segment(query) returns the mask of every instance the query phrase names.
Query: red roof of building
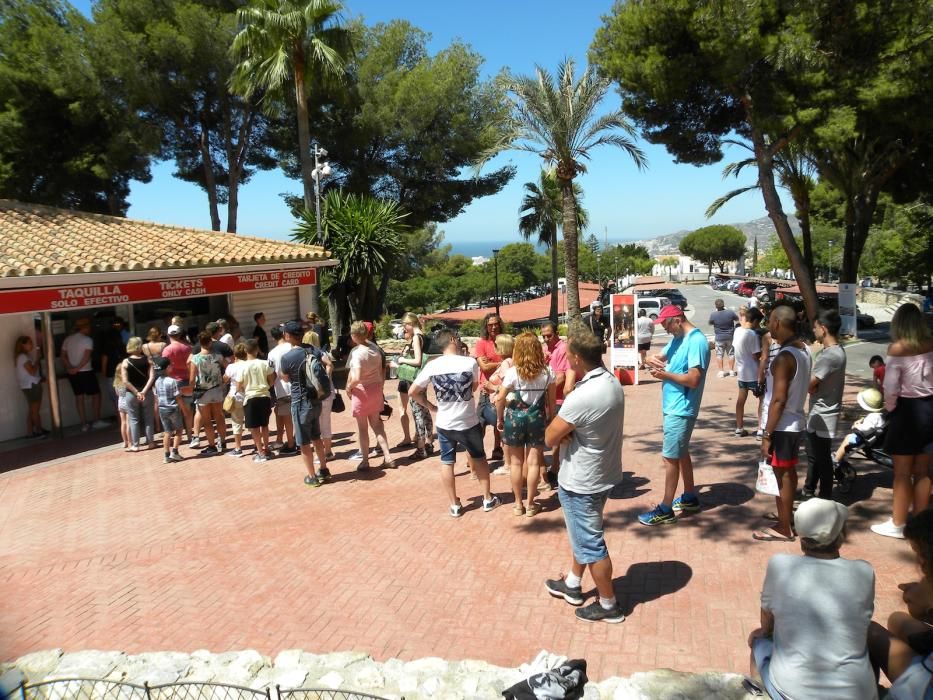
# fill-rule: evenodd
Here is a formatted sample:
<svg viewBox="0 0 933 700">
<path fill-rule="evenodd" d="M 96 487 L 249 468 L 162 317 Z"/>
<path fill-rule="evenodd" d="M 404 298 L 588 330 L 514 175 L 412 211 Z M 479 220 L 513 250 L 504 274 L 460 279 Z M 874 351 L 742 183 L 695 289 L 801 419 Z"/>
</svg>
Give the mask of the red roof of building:
<svg viewBox="0 0 933 700">
<path fill-rule="evenodd" d="M 550 310 L 550 294 L 538 298 L 522 302 L 500 306 L 500 316 L 504 322 L 512 323 L 523 322 L 546 318 Z M 431 315 L 427 317 L 452 322 L 461 322 L 469 320 L 480 320 L 488 313 L 493 312 L 494 308 L 487 307 L 478 309 L 458 311 Z M 587 307 L 599 298 L 599 285 L 592 283 L 579 283 L 580 300 L 583 307 Z M 559 312 L 564 312 L 565 295 L 560 295 L 558 305 Z"/>
<path fill-rule="evenodd" d="M 815 284 L 815 290 L 817 294 L 822 294 L 827 295 L 838 294 L 838 289 L 835 285 L 825 284 Z M 786 288 L 778 289 L 779 292 L 788 294 L 797 295 L 802 294 L 799 286 L 795 285 Z"/>
</svg>

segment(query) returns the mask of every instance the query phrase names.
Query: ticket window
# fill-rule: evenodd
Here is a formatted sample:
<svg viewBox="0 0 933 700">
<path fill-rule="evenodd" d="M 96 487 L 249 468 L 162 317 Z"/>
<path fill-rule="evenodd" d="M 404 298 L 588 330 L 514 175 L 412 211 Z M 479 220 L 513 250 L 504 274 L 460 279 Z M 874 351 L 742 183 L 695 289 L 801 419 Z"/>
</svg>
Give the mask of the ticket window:
<svg viewBox="0 0 933 700">
<path fill-rule="evenodd" d="M 160 301 L 134 304 L 133 309 L 134 324 L 132 332 L 145 340 L 150 329 L 157 328 L 165 335 L 172 318 L 179 315 L 184 319 L 183 328 L 193 339 L 202 328 L 209 322 L 228 315 L 227 295 L 214 295 L 188 298 L 176 301 Z"/>
</svg>

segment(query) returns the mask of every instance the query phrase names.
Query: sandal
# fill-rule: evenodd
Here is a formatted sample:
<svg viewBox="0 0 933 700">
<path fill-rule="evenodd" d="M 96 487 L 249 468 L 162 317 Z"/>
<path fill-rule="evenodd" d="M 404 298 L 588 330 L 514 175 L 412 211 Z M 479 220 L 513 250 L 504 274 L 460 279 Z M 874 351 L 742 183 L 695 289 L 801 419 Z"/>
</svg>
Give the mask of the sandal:
<svg viewBox="0 0 933 700">
<path fill-rule="evenodd" d="M 794 535 L 787 537 L 773 528 L 769 527 L 754 531 L 752 536 L 756 541 L 773 542 L 793 542 L 795 539 Z"/>
<path fill-rule="evenodd" d="M 536 502 L 530 504 L 526 511 L 525 515 L 528 517 L 532 517 L 536 515 L 542 511 L 542 506 Z"/>
<path fill-rule="evenodd" d="M 517 504 L 513 506 L 513 515 L 517 516 L 521 516 L 525 515 L 526 511 L 522 505 Z"/>
<path fill-rule="evenodd" d="M 417 449 L 408 457 L 409 461 L 416 461 L 427 458 L 427 454 L 425 450 L 421 449 Z"/>
</svg>

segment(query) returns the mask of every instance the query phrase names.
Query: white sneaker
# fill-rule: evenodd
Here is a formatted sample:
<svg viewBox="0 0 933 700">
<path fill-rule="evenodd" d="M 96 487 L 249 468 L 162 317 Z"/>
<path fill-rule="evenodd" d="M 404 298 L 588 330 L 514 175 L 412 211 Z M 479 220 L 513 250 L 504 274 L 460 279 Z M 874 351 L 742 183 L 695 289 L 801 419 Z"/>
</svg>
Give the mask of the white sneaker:
<svg viewBox="0 0 933 700">
<path fill-rule="evenodd" d="M 737 377 L 737 371 L 732 370 L 732 371 L 729 372 L 729 376 L 736 377 Z"/>
<path fill-rule="evenodd" d="M 193 437 L 189 443 L 189 447 L 193 449 L 196 449 L 200 447 L 200 438 L 198 437 Z"/>
<path fill-rule="evenodd" d="M 728 373 L 724 371 L 720 371 L 717 373 L 717 377 L 719 378 L 723 378 L 726 376 L 728 376 Z"/>
<path fill-rule="evenodd" d="M 110 427 L 110 423 L 106 421 L 100 419 L 95 421 L 91 425 L 91 427 L 97 429 Z"/>
<path fill-rule="evenodd" d="M 363 457 L 363 456 L 360 450 L 358 450 L 351 454 L 348 459 L 354 461 L 362 461 Z"/>
<path fill-rule="evenodd" d="M 499 476 L 506 475 L 510 475 L 510 469 L 504 466 L 501 466 L 493 470 L 492 474 Z"/>
<path fill-rule="evenodd" d="M 871 526 L 871 531 L 880 535 L 900 539 L 904 539 L 903 531 L 905 526 L 897 526 L 893 523 L 893 519 L 889 518 L 889 519 L 881 523 Z"/>
</svg>

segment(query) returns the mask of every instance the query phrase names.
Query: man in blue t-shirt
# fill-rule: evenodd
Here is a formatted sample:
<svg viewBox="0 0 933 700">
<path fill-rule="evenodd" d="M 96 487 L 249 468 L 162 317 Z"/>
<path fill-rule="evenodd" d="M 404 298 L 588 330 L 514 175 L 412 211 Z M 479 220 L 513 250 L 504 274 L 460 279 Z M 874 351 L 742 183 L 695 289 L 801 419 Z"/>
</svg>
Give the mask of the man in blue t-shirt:
<svg viewBox="0 0 933 700">
<path fill-rule="evenodd" d="M 639 521 L 646 526 L 676 523 L 675 511 L 697 511 L 701 508 L 694 484 L 692 460 L 689 451 L 689 443 L 700 407 L 706 374 L 710 360 L 709 342 L 704 334 L 684 317 L 683 310 L 672 304 L 663 308 L 656 321 L 673 337 L 660 354 L 648 358 L 646 362 L 651 375 L 662 380 L 663 443 L 662 454 L 665 470 L 664 499 L 652 510 L 639 516 Z M 683 480 L 684 491 L 680 498 L 674 498 L 680 476 Z"/>
</svg>

